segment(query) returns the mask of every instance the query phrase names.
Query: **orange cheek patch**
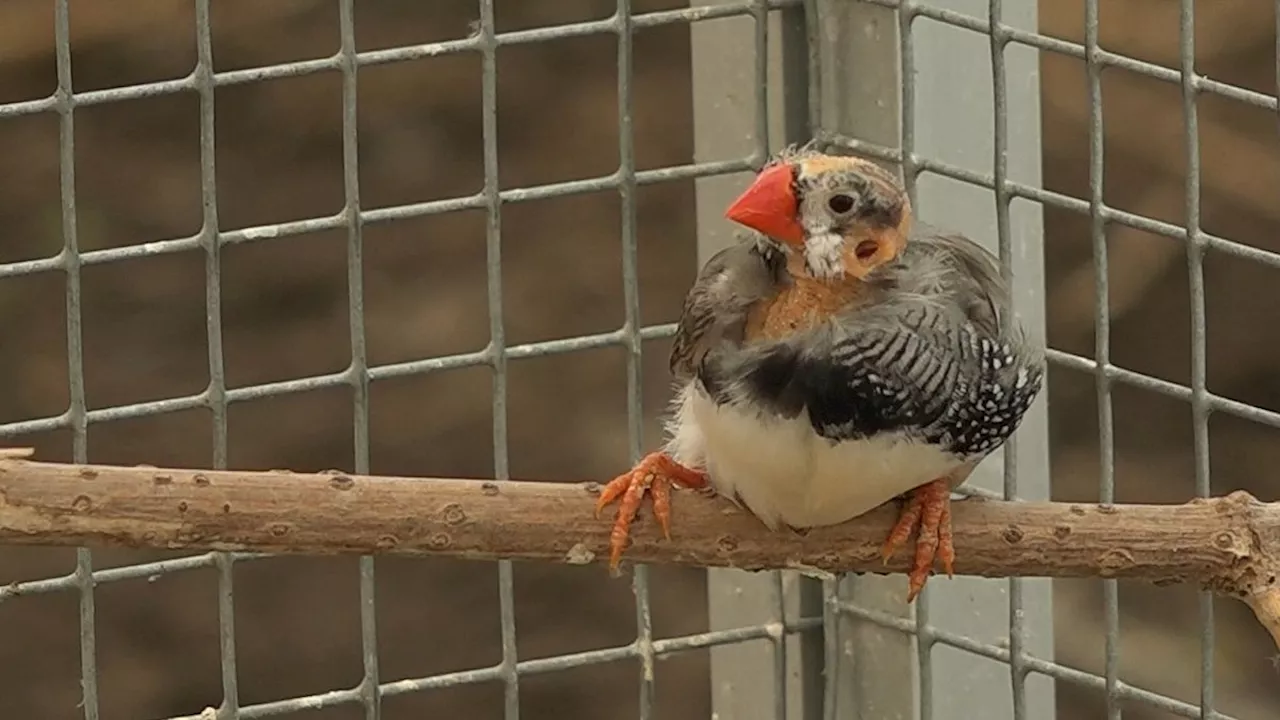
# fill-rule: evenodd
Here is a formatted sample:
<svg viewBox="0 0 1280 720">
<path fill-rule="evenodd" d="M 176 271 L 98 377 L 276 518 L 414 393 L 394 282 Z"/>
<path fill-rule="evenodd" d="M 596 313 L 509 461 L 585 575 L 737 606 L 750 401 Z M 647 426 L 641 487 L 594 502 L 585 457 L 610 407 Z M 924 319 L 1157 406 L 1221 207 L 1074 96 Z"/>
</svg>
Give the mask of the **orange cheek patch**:
<svg viewBox="0 0 1280 720">
<path fill-rule="evenodd" d="M 857 259 L 868 260 L 872 258 L 880 252 L 880 244 L 873 240 L 865 240 L 858 243 L 852 252 Z"/>
<path fill-rule="evenodd" d="M 891 261 L 898 255 L 902 248 L 902 238 L 896 231 L 882 232 L 877 236 L 864 238 L 855 243 L 850 243 L 851 247 L 844 254 L 844 261 L 847 271 L 856 277 L 863 277 L 876 267 Z"/>
<path fill-rule="evenodd" d="M 877 257 L 882 251 L 880 245 L 871 241 L 861 241 L 854 248 L 846 250 L 843 255 L 843 262 L 847 273 L 857 278 L 862 278 L 873 268 L 878 264 Z M 865 256 L 860 254 L 858 250 L 869 244 L 875 244 L 874 253 Z"/>
</svg>

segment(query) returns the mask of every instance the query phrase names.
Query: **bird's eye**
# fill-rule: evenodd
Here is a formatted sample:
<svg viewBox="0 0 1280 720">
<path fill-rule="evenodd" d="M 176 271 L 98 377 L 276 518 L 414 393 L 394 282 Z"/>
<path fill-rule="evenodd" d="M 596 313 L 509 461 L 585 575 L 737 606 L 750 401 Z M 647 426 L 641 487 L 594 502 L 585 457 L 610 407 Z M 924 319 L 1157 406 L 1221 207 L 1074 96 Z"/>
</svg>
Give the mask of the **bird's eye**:
<svg viewBox="0 0 1280 720">
<path fill-rule="evenodd" d="M 828 207 L 834 212 L 838 214 L 843 214 L 849 212 L 854 206 L 854 200 L 850 195 L 844 194 L 834 194 L 828 200 Z"/>
</svg>

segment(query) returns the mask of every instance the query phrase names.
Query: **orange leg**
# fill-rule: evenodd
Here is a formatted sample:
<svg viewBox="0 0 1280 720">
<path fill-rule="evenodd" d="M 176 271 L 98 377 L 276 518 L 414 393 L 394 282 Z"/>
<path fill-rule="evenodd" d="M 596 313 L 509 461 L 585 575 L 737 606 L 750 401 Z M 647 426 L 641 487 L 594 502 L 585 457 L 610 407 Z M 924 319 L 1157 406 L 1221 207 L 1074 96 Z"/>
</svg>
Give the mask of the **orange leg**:
<svg viewBox="0 0 1280 720">
<path fill-rule="evenodd" d="M 705 488 L 707 484 L 706 473 L 685 467 L 661 452 L 654 452 L 644 457 L 634 468 L 611 481 L 602 489 L 596 508 L 597 518 L 602 509 L 615 500 L 621 498 L 615 522 L 610 537 L 610 571 L 616 571 L 623 551 L 628 542 L 630 526 L 638 511 L 646 491 L 652 494 L 655 515 L 666 538 L 670 540 L 670 507 L 672 483 L 695 489 Z"/>
<path fill-rule="evenodd" d="M 886 562 L 900 546 L 904 544 L 914 530 L 919 528 L 914 560 L 909 576 L 908 602 L 912 602 L 923 588 L 934 565 L 935 559 L 940 560 L 948 576 L 952 576 L 955 555 L 952 541 L 949 479 L 941 478 L 913 490 L 909 493 L 907 502 L 883 546 L 881 553 Z"/>
</svg>

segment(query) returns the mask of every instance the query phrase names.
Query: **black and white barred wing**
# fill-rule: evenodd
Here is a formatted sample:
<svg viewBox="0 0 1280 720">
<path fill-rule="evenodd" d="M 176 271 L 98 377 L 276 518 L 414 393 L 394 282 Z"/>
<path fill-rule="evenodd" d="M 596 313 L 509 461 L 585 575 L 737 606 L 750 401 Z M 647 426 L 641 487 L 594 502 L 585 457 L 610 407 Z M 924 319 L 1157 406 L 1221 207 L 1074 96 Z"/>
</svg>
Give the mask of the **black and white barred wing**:
<svg viewBox="0 0 1280 720">
<path fill-rule="evenodd" d="M 1040 390 L 1043 371 L 1037 356 L 1019 337 L 1007 339 L 984 332 L 962 314 L 921 297 L 862 311 L 855 320 L 833 321 L 824 328 L 791 341 L 772 343 L 707 366 L 699 377 L 718 402 L 755 406 L 757 412 L 792 418 L 805 411 L 816 434 L 835 442 L 856 440 L 887 433 L 903 433 L 964 457 L 988 454 L 1011 436 Z"/>
</svg>

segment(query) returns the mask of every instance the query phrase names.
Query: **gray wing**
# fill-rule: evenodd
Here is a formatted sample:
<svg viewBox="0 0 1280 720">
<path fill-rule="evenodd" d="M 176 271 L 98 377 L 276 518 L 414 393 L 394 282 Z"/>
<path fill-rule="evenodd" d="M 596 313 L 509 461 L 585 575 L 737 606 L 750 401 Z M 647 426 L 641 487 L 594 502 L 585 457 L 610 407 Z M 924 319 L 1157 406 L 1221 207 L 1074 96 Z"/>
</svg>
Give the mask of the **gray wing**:
<svg viewBox="0 0 1280 720">
<path fill-rule="evenodd" d="M 1021 334 L 1021 329 L 1002 327 L 1012 308 L 1012 296 L 995 257 L 981 246 L 960 234 L 943 231 L 921 222 L 913 230 L 902 256 L 896 262 L 885 268 L 886 272 L 877 280 L 882 293 L 917 296 L 950 306 L 959 313 L 981 333 L 993 337 L 1008 333 Z"/>
<path fill-rule="evenodd" d="M 669 359 L 670 370 L 677 379 L 690 380 L 697 374 L 708 352 L 726 343 L 736 347 L 742 343 L 748 313 L 757 302 L 772 295 L 784 280 L 784 260 L 781 250 L 762 237 L 740 236 L 738 242 L 716 253 L 703 266 L 685 299 Z"/>
<path fill-rule="evenodd" d="M 877 301 L 792 338 L 752 347 L 731 355 L 717 355 L 702 376 L 722 401 L 753 406 L 757 411 L 792 418 L 805 411 L 816 433 L 835 442 L 858 439 L 884 432 L 907 432 L 963 456 L 978 456 L 997 448 L 1016 428 L 1040 390 L 1044 363 L 1038 350 L 1024 341 L 1018 328 L 1001 328 L 1010 309 L 1007 291 L 992 257 L 978 245 L 957 236 L 912 237 L 908 251 L 876 281 Z"/>
</svg>

